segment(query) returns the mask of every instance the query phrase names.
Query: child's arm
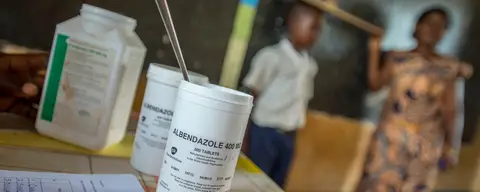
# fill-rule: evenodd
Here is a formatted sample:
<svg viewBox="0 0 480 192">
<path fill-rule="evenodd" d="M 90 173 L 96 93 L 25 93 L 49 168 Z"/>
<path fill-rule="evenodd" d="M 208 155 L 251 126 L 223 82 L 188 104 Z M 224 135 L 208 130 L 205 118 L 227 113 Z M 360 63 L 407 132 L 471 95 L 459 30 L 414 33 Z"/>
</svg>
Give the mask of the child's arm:
<svg viewBox="0 0 480 192">
<path fill-rule="evenodd" d="M 246 154 L 248 152 L 248 148 L 249 128 L 251 125 L 251 121 L 250 119 L 245 129 L 244 136 L 242 143 L 242 145 L 241 149 L 242 153 Z M 257 97 L 257 93 L 253 90 L 247 87 L 242 86 L 240 90 L 241 91 L 248 94 L 252 95 L 254 98 L 254 104 L 255 102 L 255 98 Z"/>
<path fill-rule="evenodd" d="M 272 52 L 268 48 L 258 52 L 253 59 L 251 65 L 250 69 L 248 73 L 244 79 L 242 83 L 243 83 L 242 91 L 251 95 L 254 97 L 254 104 L 257 97 L 265 88 L 270 82 L 275 72 L 276 68 L 275 66 L 277 62 L 278 57 Z M 249 123 L 246 128 L 243 141 L 242 149 L 241 149 L 243 153 L 247 153 L 248 145 L 248 139 L 250 123 Z"/>
<path fill-rule="evenodd" d="M 243 80 L 243 85 L 245 90 L 254 97 L 261 93 L 270 82 L 276 69 L 275 65 L 276 65 L 278 57 L 274 52 L 268 48 L 261 50 L 257 53 L 253 59 L 251 64 L 250 69 L 246 76 Z"/>
<path fill-rule="evenodd" d="M 255 103 L 255 98 L 256 98 L 258 94 L 259 93 L 255 91 L 248 87 L 242 86 L 240 89 L 240 91 L 248 94 L 254 97 L 254 101 Z"/>
</svg>

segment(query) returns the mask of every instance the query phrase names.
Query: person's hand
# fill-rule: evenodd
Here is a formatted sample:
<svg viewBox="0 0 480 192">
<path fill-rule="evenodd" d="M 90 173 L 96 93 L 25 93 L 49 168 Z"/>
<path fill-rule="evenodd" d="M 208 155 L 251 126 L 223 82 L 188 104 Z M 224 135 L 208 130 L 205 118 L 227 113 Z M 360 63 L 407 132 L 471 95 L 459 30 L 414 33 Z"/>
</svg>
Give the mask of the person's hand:
<svg viewBox="0 0 480 192">
<path fill-rule="evenodd" d="M 380 52 L 381 48 L 381 43 L 382 37 L 380 36 L 371 36 L 368 41 L 368 47 L 369 51 Z"/>
<path fill-rule="evenodd" d="M 469 78 L 473 75 L 473 69 L 471 65 L 467 64 L 461 64 L 459 70 L 459 75 L 463 77 L 468 79 Z"/>
<path fill-rule="evenodd" d="M 14 92 L 13 96 L 17 98 L 21 98 L 28 99 L 34 97 L 38 95 L 38 87 L 35 85 L 31 83 L 25 83 L 21 88 L 20 90 Z"/>
<path fill-rule="evenodd" d="M 33 97 L 37 96 L 39 91 L 37 86 L 35 84 L 31 83 L 25 83 L 22 87 L 22 92 L 29 97 Z"/>
<path fill-rule="evenodd" d="M 456 165 L 457 165 L 458 161 L 459 154 L 457 150 L 453 149 L 452 147 L 447 145 L 448 146 L 444 146 L 444 148 L 442 156 L 440 160 L 440 169 L 445 170 Z"/>
</svg>

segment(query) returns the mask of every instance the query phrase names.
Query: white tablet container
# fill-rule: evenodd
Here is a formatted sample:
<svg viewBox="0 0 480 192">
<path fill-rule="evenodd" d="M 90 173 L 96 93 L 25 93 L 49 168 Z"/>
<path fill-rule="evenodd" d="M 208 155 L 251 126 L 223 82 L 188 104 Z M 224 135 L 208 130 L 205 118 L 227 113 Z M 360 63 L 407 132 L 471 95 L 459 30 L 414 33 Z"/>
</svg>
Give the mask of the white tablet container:
<svg viewBox="0 0 480 192">
<path fill-rule="evenodd" d="M 183 78 L 182 74 L 179 68 L 158 64 L 152 63 L 149 67 L 147 75 L 148 81 L 146 86 L 145 93 L 141 110 L 134 143 L 134 147 L 130 162 L 133 167 L 139 171 L 149 175 L 158 176 L 162 165 L 162 161 L 171 123 L 174 112 L 174 108 L 177 97 L 178 88 Z M 207 84 L 209 80 L 208 77 L 193 72 L 189 72 L 189 76 L 192 82 L 200 85 Z"/>
<path fill-rule="evenodd" d="M 253 104 L 253 97 L 238 91 L 210 84 L 201 86 L 182 80 L 179 90 L 175 107 L 175 114 L 173 118 L 158 183 L 157 192 L 178 191 L 186 192 L 207 191 L 230 191 L 231 183 L 241 148 L 245 130 Z"/>
<path fill-rule="evenodd" d="M 79 15 L 57 25 L 55 33 L 43 91 L 36 123 L 36 128 L 40 134 L 54 138 L 92 150 L 101 150 L 107 147 L 120 142 L 125 134 L 138 82 L 146 52 L 146 48 L 135 32 L 137 21 L 132 18 L 124 16 L 114 12 L 90 5 L 83 4 Z"/>
</svg>

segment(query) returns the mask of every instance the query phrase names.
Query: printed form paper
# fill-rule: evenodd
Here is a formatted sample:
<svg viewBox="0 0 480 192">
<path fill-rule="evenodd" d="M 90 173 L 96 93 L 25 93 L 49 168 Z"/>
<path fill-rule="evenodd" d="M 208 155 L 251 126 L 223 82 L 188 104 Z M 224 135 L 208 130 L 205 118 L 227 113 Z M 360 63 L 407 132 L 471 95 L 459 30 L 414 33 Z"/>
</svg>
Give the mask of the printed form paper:
<svg viewBox="0 0 480 192">
<path fill-rule="evenodd" d="M 10 171 L 0 170 L 0 192 L 144 192 L 144 191 L 138 180 L 134 175 L 122 174 L 111 175 L 103 174 L 96 174 L 92 175 L 84 174 L 72 174 L 56 173 L 36 172 Z"/>
</svg>

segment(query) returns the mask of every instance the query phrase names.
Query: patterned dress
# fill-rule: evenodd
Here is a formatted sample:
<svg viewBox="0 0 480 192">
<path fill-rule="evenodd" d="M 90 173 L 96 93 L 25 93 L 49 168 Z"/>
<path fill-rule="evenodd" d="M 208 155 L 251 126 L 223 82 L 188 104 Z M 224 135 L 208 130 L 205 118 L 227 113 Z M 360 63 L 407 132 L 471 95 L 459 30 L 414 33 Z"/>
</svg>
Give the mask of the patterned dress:
<svg viewBox="0 0 480 192">
<path fill-rule="evenodd" d="M 443 97 L 449 84 L 453 83 L 459 73 L 460 63 L 452 59 L 442 58 L 428 60 L 415 53 L 405 52 L 395 52 L 390 55 L 387 61 L 392 70 L 389 97 L 386 101 L 378 127 L 372 139 L 364 169 L 364 174 L 358 191 L 365 192 L 406 192 L 431 191 L 426 182 L 433 176 L 431 171 L 435 171 L 442 153 L 445 136 L 443 109 Z"/>
</svg>

